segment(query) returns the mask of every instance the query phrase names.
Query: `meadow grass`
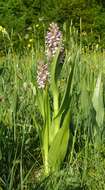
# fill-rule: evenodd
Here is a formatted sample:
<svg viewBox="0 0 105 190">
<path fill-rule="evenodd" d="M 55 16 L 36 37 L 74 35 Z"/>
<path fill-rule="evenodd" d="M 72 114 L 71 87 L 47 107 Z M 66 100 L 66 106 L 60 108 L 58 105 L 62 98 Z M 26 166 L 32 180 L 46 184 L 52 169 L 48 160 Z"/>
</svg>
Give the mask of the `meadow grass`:
<svg viewBox="0 0 105 190">
<path fill-rule="evenodd" d="M 24 56 L 14 53 L 7 53 L 5 57 L 0 57 L 0 186 L 1 190 L 45 190 L 76 190 L 78 189 L 101 190 L 105 189 L 105 148 L 104 113 L 104 98 L 105 80 L 104 76 L 105 72 L 105 54 L 99 51 L 87 52 L 80 51 L 80 59 L 76 65 L 73 80 L 71 99 L 71 120 L 69 124 L 69 127 L 72 134 L 72 139 L 68 144 L 68 149 L 64 161 L 61 166 L 59 171 L 52 172 L 48 177 L 44 176 L 43 171 L 43 162 L 40 145 L 40 142 L 36 125 L 35 117 L 38 123 L 42 126 L 43 124 L 42 118 L 37 105 L 36 104 L 36 73 L 37 61 L 40 56 L 40 52 L 33 49 L 31 51 L 22 55 Z M 70 65 L 69 64 L 64 66 L 64 69 L 61 74 L 60 85 L 61 99 L 67 82 L 67 78 Z M 75 44 L 67 51 L 71 58 L 75 56 Z M 51 98 L 51 105 L 52 103 L 52 96 Z"/>
</svg>

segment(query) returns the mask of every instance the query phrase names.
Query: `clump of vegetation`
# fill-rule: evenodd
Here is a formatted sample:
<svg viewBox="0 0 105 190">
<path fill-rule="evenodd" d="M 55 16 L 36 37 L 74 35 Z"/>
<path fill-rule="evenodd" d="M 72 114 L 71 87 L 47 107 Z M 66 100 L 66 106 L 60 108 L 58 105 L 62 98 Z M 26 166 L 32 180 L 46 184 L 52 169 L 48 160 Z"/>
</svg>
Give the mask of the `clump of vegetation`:
<svg viewBox="0 0 105 190">
<path fill-rule="evenodd" d="M 44 189 L 48 190 L 53 189 L 59 190 L 74 189 L 103 189 L 105 185 L 104 173 L 105 167 L 105 160 L 104 147 L 105 139 L 104 122 L 105 124 L 104 109 L 105 99 L 104 94 L 105 80 L 104 76 L 105 54 L 95 47 L 90 52 L 90 48 L 84 48 L 81 33 L 78 32 L 71 22 L 70 27 L 67 22 L 63 26 L 62 32 L 56 23 L 51 24 L 48 32 L 44 31 L 43 33 L 46 38 L 45 42 L 39 41 L 39 38 L 30 38 L 30 48 L 24 47 L 24 51 L 17 53 L 14 49 L 11 36 L 7 32 L 4 27 L 1 27 L 2 36 L 5 46 L 5 56 L 0 57 L 0 188 L 3 189 L 14 190 L 33 189 Z M 5 39 L 6 37 L 8 41 L 8 47 Z"/>
<path fill-rule="evenodd" d="M 36 38 L 39 36 L 40 40 L 44 41 L 43 40 L 43 28 L 47 29 L 49 22 L 53 21 L 59 23 L 61 27 L 64 22 L 68 22 L 69 23 L 73 20 L 73 24 L 79 31 L 80 27 L 80 18 L 82 19 L 83 37 L 83 42 L 85 46 L 89 46 L 91 48 L 92 44 L 97 45 L 95 44 L 100 44 L 101 48 L 105 48 L 104 44 L 105 44 L 105 5 L 104 1 L 100 0 L 94 0 L 90 1 L 84 0 L 53 0 L 51 1 L 47 0 L 41 1 L 43 0 L 29 0 L 27 3 L 27 0 L 20 0 L 22 1 L 17 0 L 13 1 L 14 0 L 4 0 L 6 1 L 1 0 L 0 3 L 0 25 L 1 25 L 7 29 L 12 38 L 13 45 L 16 51 L 17 47 L 19 52 L 26 45 L 26 41 L 28 42 L 29 39 L 31 34 L 35 34 Z M 1 45 L 0 50 L 3 50 L 4 46 L 1 36 L 0 37 L 0 43 Z"/>
</svg>

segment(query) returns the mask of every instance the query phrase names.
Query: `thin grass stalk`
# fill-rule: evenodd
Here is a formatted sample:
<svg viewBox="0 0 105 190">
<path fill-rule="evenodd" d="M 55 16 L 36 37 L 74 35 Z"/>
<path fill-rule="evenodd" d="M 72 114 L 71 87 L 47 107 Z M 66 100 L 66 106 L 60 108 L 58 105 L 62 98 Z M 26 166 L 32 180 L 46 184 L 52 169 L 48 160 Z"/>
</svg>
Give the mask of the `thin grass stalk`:
<svg viewBox="0 0 105 190">
<path fill-rule="evenodd" d="M 21 155 L 20 168 L 20 189 L 23 190 L 23 170 L 22 167 L 23 169 L 22 164 L 22 155 Z"/>
<path fill-rule="evenodd" d="M 73 159 L 74 148 L 76 140 L 76 137 L 78 129 L 78 121 L 79 115 L 77 118 L 77 121 L 74 135 L 73 140 L 71 151 L 70 156 L 70 165 L 72 163 Z"/>
<path fill-rule="evenodd" d="M 20 167 L 20 186 L 21 190 L 23 190 L 23 167 L 22 163 L 23 157 L 23 152 L 24 138 L 25 138 L 24 133 L 24 129 L 23 127 L 23 132 L 22 141 L 21 150 L 21 154 Z"/>
<path fill-rule="evenodd" d="M 20 162 L 16 160 L 17 153 L 18 147 L 17 147 L 14 158 L 13 163 L 13 164 L 9 177 L 9 181 L 8 190 L 12 190 L 13 188 L 14 175 L 15 175 L 16 164 L 19 164 Z"/>
<path fill-rule="evenodd" d="M 89 157 L 88 153 L 89 147 L 88 149 L 89 144 L 89 140 L 87 136 L 86 138 L 86 134 L 84 134 L 85 136 L 85 149 L 84 162 L 83 169 L 82 180 L 82 184 L 84 182 L 86 175 L 88 164 L 88 155 Z"/>
<path fill-rule="evenodd" d="M 13 122 L 14 136 L 14 141 L 16 141 L 16 125 L 15 121 L 16 113 L 16 101 L 17 91 L 16 87 L 17 89 L 17 83 L 16 70 L 16 66 L 14 63 L 14 82 L 15 80 L 14 89 L 14 99 L 15 99 L 14 103 L 13 116 Z"/>
</svg>

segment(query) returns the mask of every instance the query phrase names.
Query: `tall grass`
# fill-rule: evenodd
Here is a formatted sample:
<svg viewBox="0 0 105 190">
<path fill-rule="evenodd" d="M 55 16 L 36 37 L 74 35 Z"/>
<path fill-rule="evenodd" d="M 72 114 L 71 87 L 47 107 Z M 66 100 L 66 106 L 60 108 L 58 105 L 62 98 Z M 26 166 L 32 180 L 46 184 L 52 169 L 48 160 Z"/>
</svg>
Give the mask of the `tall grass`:
<svg viewBox="0 0 105 190">
<path fill-rule="evenodd" d="M 82 48 L 78 44 L 78 33 L 73 27 L 67 28 L 64 25 L 65 39 L 67 57 L 74 61 L 76 56 L 76 51 L 80 50 L 80 54 L 78 64 L 76 63 L 70 97 L 71 104 L 70 111 L 71 119 L 69 124 L 69 130 L 72 137 L 69 141 L 67 151 L 63 162 L 60 166 L 60 170 L 53 172 L 48 176 L 44 178 L 43 171 L 43 160 L 40 145 L 40 141 L 36 125 L 36 120 L 41 127 L 43 123 L 42 117 L 36 104 L 37 93 L 36 88 L 36 73 L 37 61 L 41 55 L 40 50 L 42 47 L 25 53 L 23 56 L 10 51 L 9 50 L 5 57 L 0 57 L 0 188 L 8 190 L 39 189 L 55 190 L 78 189 L 100 190 L 105 188 L 105 180 L 104 176 L 105 164 L 105 151 L 104 144 L 105 146 L 104 115 L 104 103 L 105 95 L 104 97 L 105 80 L 104 76 L 105 72 L 105 53 L 95 51 L 89 52 L 90 51 L 84 52 Z M 62 99 L 67 83 L 70 68 L 70 64 L 68 62 L 63 67 L 59 81 L 60 98 Z M 52 101 L 52 97 L 50 93 L 51 108 L 53 112 Z"/>
</svg>

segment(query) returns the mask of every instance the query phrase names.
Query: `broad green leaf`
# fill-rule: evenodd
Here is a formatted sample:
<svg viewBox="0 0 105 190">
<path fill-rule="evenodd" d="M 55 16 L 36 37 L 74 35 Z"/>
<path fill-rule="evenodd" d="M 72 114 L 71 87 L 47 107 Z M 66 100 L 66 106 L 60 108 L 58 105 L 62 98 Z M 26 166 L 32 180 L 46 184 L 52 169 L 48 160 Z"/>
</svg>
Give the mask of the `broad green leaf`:
<svg viewBox="0 0 105 190">
<path fill-rule="evenodd" d="M 86 83 L 84 78 L 83 81 L 81 83 L 82 87 L 81 85 L 81 97 L 80 95 L 81 106 L 84 116 L 87 116 L 89 114 L 90 108 L 90 98 L 88 93 Z"/>
<path fill-rule="evenodd" d="M 59 116 L 61 114 L 62 114 L 65 109 L 66 106 L 66 110 L 67 109 L 70 103 L 71 93 L 73 82 L 73 78 L 74 74 L 75 66 L 78 62 L 79 60 L 79 50 L 76 55 L 74 57 L 72 61 L 72 67 L 70 71 L 69 72 L 68 80 L 67 81 L 67 85 L 65 90 L 64 95 L 62 99 L 61 105 L 59 109 L 58 113 L 55 118 Z"/>
<path fill-rule="evenodd" d="M 58 83 L 57 85 L 58 81 L 58 80 L 56 79 L 60 77 L 57 77 L 57 73 L 58 65 L 57 67 L 59 52 L 60 54 L 60 47 L 59 47 L 56 53 L 56 54 L 53 59 L 51 65 L 51 87 L 53 98 L 53 109 L 54 109 L 53 113 L 53 117 L 55 117 L 57 115 L 59 108 L 59 98 Z M 54 122 L 54 133 L 56 134 L 59 129 L 60 118 L 57 118 Z"/>
<path fill-rule="evenodd" d="M 46 88 L 44 92 L 44 111 L 45 113 L 44 114 L 46 119 L 45 120 L 46 125 L 47 123 L 48 129 L 51 124 L 51 118 L 50 107 L 49 96 L 48 92 L 49 94 L 48 89 L 48 88 L 46 85 Z"/>
<path fill-rule="evenodd" d="M 45 119 L 43 131 L 43 148 L 44 160 L 45 174 L 48 174 L 48 155 L 49 143 L 50 139 L 49 135 L 51 123 L 50 108 L 49 98 L 48 94 L 48 90 L 47 85 L 44 91 L 44 111 Z"/>
<path fill-rule="evenodd" d="M 51 117 L 50 113 L 51 115 L 50 110 L 50 105 L 49 98 L 48 89 L 47 86 L 44 92 L 44 110 L 45 120 L 44 127 L 47 128 L 43 130 L 45 130 L 45 135 L 44 136 L 45 140 L 44 140 L 45 142 L 47 138 L 48 140 L 48 145 L 49 147 L 49 142 L 50 138 L 49 140 L 50 137 L 49 137 L 51 122 Z"/>
<path fill-rule="evenodd" d="M 60 166 L 65 157 L 67 149 L 69 137 L 69 130 L 70 114 L 70 110 L 69 110 L 65 118 L 62 126 L 59 130 L 54 139 L 49 150 L 49 154 L 48 159 L 49 157 L 49 166 L 52 171 L 56 170 L 57 168 L 58 170 Z"/>
<path fill-rule="evenodd" d="M 57 75 L 56 75 L 58 67 L 57 68 L 57 63 L 59 62 L 57 62 L 60 51 L 60 48 L 59 48 L 56 53 L 56 54 L 53 59 L 51 65 L 51 87 L 53 94 L 57 92 L 58 88 L 57 90 Z"/>
<path fill-rule="evenodd" d="M 96 120 L 99 127 L 103 125 L 104 115 L 104 111 L 103 96 L 103 88 L 102 79 L 101 81 L 102 76 L 101 73 L 100 73 L 97 79 L 96 85 L 94 91 L 92 100 L 94 109 L 95 109 L 96 113 Z"/>
<path fill-rule="evenodd" d="M 36 99 L 37 105 L 41 114 L 44 120 L 45 115 L 44 117 L 44 107 L 43 94 L 43 90 L 42 92 L 40 88 L 37 92 Z"/>
</svg>

